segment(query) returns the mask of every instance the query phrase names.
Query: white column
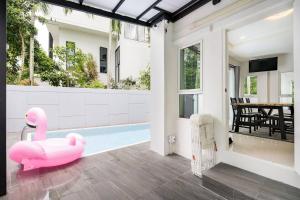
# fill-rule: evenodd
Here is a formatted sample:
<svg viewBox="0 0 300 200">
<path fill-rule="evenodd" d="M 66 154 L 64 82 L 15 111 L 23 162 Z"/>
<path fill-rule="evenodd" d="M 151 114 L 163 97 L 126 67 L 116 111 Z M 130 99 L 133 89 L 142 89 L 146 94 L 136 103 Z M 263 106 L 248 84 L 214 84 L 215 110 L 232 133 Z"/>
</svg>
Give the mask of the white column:
<svg viewBox="0 0 300 200">
<path fill-rule="evenodd" d="M 294 14 L 293 19 L 294 27 L 293 25 L 294 35 L 294 43 L 293 41 L 294 47 L 294 71 L 295 77 L 294 75 L 295 81 L 295 133 L 294 137 L 295 137 L 294 149 L 295 169 L 299 175 L 300 173 L 300 75 L 299 77 L 300 71 L 300 56 L 299 58 L 300 52 L 300 0 L 295 0 L 294 5 Z"/>
<path fill-rule="evenodd" d="M 164 50 L 165 46 L 165 23 L 161 22 L 155 27 L 151 28 L 150 35 L 151 33 L 151 54 L 150 58 L 151 68 L 151 93 L 150 97 L 151 107 L 151 150 L 152 150 L 162 155 L 166 155 L 165 147 L 166 135 L 165 112 L 165 54 Z"/>
</svg>

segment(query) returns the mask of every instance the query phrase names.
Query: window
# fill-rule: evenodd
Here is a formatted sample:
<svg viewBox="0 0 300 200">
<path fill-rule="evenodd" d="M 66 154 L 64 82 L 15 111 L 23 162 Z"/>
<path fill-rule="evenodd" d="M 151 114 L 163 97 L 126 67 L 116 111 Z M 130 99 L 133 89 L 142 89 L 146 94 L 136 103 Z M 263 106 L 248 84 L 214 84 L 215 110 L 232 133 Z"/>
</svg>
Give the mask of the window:
<svg viewBox="0 0 300 200">
<path fill-rule="evenodd" d="M 252 76 L 247 76 L 244 83 L 244 95 L 250 96 L 253 95 L 257 95 L 257 76 L 250 75 Z"/>
<path fill-rule="evenodd" d="M 138 34 L 138 41 L 146 41 L 145 32 L 145 27 L 139 26 L 137 28 L 138 32 L 137 36 Z"/>
<path fill-rule="evenodd" d="M 115 81 L 118 82 L 120 81 L 120 47 L 118 47 L 115 52 Z"/>
<path fill-rule="evenodd" d="M 107 48 L 103 47 L 100 47 L 100 73 L 107 73 Z"/>
<path fill-rule="evenodd" d="M 49 31 L 49 56 L 52 60 L 53 58 L 53 37 L 51 33 Z"/>
<path fill-rule="evenodd" d="M 125 34 L 125 38 L 135 40 L 137 40 L 137 30 L 136 32 L 137 27 L 136 25 L 128 23 L 125 23 L 124 34 Z"/>
<path fill-rule="evenodd" d="M 128 23 L 124 23 L 124 34 L 125 38 L 134 40 L 144 42 L 148 42 L 149 40 L 149 29 L 143 26 L 139 26 L 132 24 Z"/>
<path fill-rule="evenodd" d="M 75 42 L 67 41 L 66 42 L 66 67 L 68 68 L 73 66 L 73 61 L 74 63 L 73 59 L 75 55 Z"/>
<path fill-rule="evenodd" d="M 294 101 L 294 73 L 292 72 L 284 72 L 280 74 L 280 102 L 287 103 L 293 103 Z"/>
<path fill-rule="evenodd" d="M 180 49 L 180 55 L 179 78 L 179 117 L 184 118 L 189 118 L 191 115 L 199 112 L 199 99 L 202 88 L 202 57 L 201 44 L 199 43 L 194 45 L 193 45 L 186 48 Z"/>
<path fill-rule="evenodd" d="M 179 94 L 179 117 L 182 118 L 190 118 L 191 115 L 199 112 L 199 94 Z"/>
</svg>

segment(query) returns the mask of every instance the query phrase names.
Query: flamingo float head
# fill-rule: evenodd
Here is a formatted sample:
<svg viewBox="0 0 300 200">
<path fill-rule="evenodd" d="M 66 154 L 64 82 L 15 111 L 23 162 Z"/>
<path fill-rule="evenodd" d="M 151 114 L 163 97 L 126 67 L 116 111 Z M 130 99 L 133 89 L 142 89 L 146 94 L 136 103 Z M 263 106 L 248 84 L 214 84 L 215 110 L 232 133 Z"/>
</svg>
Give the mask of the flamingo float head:
<svg viewBox="0 0 300 200">
<path fill-rule="evenodd" d="M 41 140 L 46 139 L 47 123 L 47 119 L 46 114 L 43 109 L 42 109 L 38 107 L 34 107 L 30 109 L 29 110 L 26 114 L 26 124 L 31 127 L 36 129 L 35 133 L 34 140 Z"/>
</svg>

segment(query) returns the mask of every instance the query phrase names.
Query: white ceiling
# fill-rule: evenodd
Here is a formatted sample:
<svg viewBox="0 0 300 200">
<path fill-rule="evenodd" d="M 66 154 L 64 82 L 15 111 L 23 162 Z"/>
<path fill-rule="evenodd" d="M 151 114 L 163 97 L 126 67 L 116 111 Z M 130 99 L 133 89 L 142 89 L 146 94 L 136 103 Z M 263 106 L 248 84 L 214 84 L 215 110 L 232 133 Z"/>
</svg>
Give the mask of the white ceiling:
<svg viewBox="0 0 300 200">
<path fill-rule="evenodd" d="M 162 0 L 157 6 L 172 13 L 174 12 L 183 6 L 191 1 L 192 0 Z"/>
<path fill-rule="evenodd" d="M 94 7 L 105 10 L 110 11 L 118 4 L 119 0 L 84 0 L 83 3 L 84 5 L 88 5 L 89 6 Z M 77 0 L 74 0 L 79 2 L 76 3 L 78 3 L 80 2 Z"/>
<path fill-rule="evenodd" d="M 290 53 L 293 51 L 293 47 L 292 14 L 288 14 L 290 15 L 274 20 L 270 20 L 264 19 L 248 25 L 232 30 L 228 32 L 229 51 L 229 55 L 237 59 L 242 61 L 260 57 Z"/>
<path fill-rule="evenodd" d="M 153 4 L 156 0 L 125 0 L 121 6 L 119 8 L 116 13 L 126 16 L 130 17 L 135 18 L 138 16 L 145 10 Z M 119 2 L 121 0 L 84 0 L 82 4 L 109 11 L 112 11 Z M 191 1 L 192 0 L 163 0 L 156 6 L 172 13 Z M 157 10 L 153 9 L 152 8 L 149 12 L 144 15 L 141 19 L 143 21 L 147 21 L 154 16 L 159 13 Z M 78 0 L 68 0 L 78 3 L 80 1 Z"/>
</svg>

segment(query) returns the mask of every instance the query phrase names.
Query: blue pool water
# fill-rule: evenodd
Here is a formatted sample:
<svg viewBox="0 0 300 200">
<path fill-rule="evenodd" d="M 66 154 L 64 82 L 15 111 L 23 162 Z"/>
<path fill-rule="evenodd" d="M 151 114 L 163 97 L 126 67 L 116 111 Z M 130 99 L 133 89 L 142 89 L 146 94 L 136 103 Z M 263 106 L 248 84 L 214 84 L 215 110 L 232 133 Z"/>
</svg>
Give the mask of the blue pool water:
<svg viewBox="0 0 300 200">
<path fill-rule="evenodd" d="M 72 132 L 73 133 L 77 133 L 81 134 L 84 138 L 86 142 L 85 148 L 84 155 L 85 156 L 97 153 L 130 145 L 138 143 L 145 142 L 150 140 L 150 135 L 149 124 L 137 124 L 133 125 L 125 125 L 105 127 L 101 127 L 80 129 L 69 130 L 49 131 L 47 134 L 47 138 L 60 138 L 65 137 L 68 133 Z"/>
</svg>

